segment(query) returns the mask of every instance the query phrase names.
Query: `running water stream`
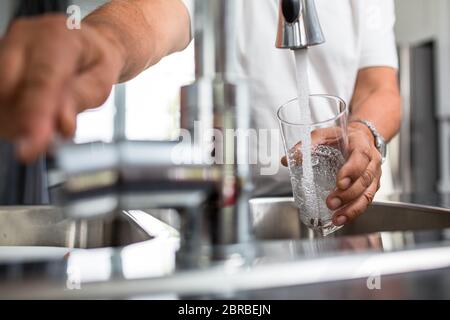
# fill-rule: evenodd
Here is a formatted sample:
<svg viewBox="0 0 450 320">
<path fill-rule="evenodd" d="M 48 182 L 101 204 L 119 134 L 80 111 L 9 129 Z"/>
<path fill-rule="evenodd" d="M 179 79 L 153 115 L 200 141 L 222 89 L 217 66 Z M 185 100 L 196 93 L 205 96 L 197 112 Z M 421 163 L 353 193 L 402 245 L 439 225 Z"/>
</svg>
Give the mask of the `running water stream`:
<svg viewBox="0 0 450 320">
<path fill-rule="evenodd" d="M 300 127 L 300 136 L 301 144 L 300 149 L 302 156 L 302 181 L 301 185 L 303 189 L 303 193 L 305 197 L 303 208 L 307 208 L 308 212 L 306 213 L 309 218 L 310 226 L 315 228 L 319 227 L 320 217 L 320 210 L 316 192 L 312 159 L 311 123 L 312 125 L 311 111 L 309 103 L 310 90 L 309 86 L 308 65 L 308 50 L 294 50 L 296 65 L 296 75 L 300 116 L 300 123 L 305 125 Z"/>
</svg>

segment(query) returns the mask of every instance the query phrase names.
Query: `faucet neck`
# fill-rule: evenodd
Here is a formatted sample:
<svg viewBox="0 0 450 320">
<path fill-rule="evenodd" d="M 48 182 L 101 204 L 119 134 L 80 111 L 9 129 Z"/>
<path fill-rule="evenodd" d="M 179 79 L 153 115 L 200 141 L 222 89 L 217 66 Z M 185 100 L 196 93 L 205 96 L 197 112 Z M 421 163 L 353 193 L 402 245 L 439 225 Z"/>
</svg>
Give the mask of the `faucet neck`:
<svg viewBox="0 0 450 320">
<path fill-rule="evenodd" d="M 236 0 L 195 0 L 195 17 L 194 21 L 195 39 L 196 46 L 195 51 L 196 73 L 196 78 L 225 78 L 227 74 L 233 73 L 233 56 L 236 51 L 236 47 L 235 40 L 236 36 L 235 19 Z"/>
<path fill-rule="evenodd" d="M 277 38 L 276 43 L 276 47 L 282 49 L 293 49 L 291 50 L 304 49 L 316 45 L 324 43 L 325 39 L 322 30 L 316 9 L 314 0 L 279 0 L 279 18 Z"/>
</svg>

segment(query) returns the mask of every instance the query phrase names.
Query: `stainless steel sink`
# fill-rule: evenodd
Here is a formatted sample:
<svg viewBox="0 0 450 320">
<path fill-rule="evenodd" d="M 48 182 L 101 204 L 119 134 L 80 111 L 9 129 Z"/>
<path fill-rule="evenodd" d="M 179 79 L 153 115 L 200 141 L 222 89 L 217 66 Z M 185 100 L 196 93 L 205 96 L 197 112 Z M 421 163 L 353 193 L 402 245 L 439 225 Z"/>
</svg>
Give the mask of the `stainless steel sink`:
<svg viewBox="0 0 450 320">
<path fill-rule="evenodd" d="M 76 299 L 121 298 L 169 295 L 192 297 L 214 295 L 226 295 L 230 297 L 253 290 L 265 290 L 266 298 L 274 298 L 270 290 L 299 287 L 297 292 L 304 293 L 303 297 L 309 297 L 306 293 L 317 286 L 326 286 L 332 282 L 337 286 L 345 286 L 352 281 L 359 286 L 365 286 L 367 279 L 375 273 L 383 277 L 383 288 L 389 288 L 389 275 L 413 275 L 420 280 L 420 272 L 428 270 L 443 270 L 438 277 L 447 277 L 450 266 L 450 234 L 443 229 L 450 228 L 450 210 L 446 209 L 397 203 L 375 203 L 366 213 L 331 237 L 316 240 L 307 229 L 300 224 L 298 211 L 291 198 L 252 199 L 250 203 L 255 241 L 242 246 L 253 255 L 244 260 L 238 258 L 195 270 L 175 268 L 175 254 L 177 246 L 160 235 L 148 242 L 161 226 L 170 239 L 176 239 L 176 232 L 167 225 L 177 225 L 173 211 L 165 211 L 129 212 L 110 221 L 67 221 L 57 209 L 45 207 L 31 208 L 0 209 L 0 246 L 39 246 L 43 245 L 88 248 L 120 246 L 143 241 L 134 245 L 114 249 L 82 250 L 69 255 L 67 265 L 80 272 L 82 290 L 63 290 L 60 280 L 51 282 L 51 275 L 41 275 L 32 281 L 14 282 L 0 282 L 0 298 L 31 298 L 48 299 L 61 298 Z M 412 240 L 397 244 L 392 240 L 411 235 Z M 366 289 L 358 298 L 372 297 L 372 291 Z M 342 296 L 331 296 L 327 290 L 322 290 L 321 298 Z M 391 292 L 381 291 L 380 298 L 389 296 Z M 397 293 L 396 298 L 404 297 L 401 292 Z"/>
<path fill-rule="evenodd" d="M 88 249 L 106 247 L 120 247 L 152 239 L 152 235 L 156 232 L 154 223 L 148 223 L 143 215 L 122 214 L 108 220 L 88 220 L 74 221 L 66 219 L 60 210 L 54 207 L 0 207 L 0 246 L 44 246 Z M 411 205 L 396 203 L 375 203 L 358 219 L 337 232 L 336 236 L 360 235 L 379 232 L 398 231 L 411 231 L 450 228 L 450 210 L 431 207 Z M 314 237 L 310 230 L 300 223 L 298 209 L 291 198 L 262 198 L 250 200 L 250 205 L 253 222 L 253 231 L 256 241 L 273 240 L 293 240 L 310 239 Z M 157 218 L 161 225 L 177 227 L 177 220 L 174 216 L 174 211 L 164 210 L 155 211 L 147 210 L 147 212 Z"/>
<path fill-rule="evenodd" d="M 52 207 L 0 207 L 0 247 L 13 247 L 17 246 L 28 247 L 49 247 L 80 248 L 85 249 L 107 247 L 120 247 L 139 242 L 152 239 L 147 233 L 132 219 L 124 214 L 115 217 L 108 220 L 87 220 L 73 221 L 66 219 L 59 209 Z"/>
<path fill-rule="evenodd" d="M 343 236 L 369 234 L 378 232 L 401 231 L 410 231 L 443 229 L 450 228 L 450 210 L 424 206 L 411 205 L 399 203 L 374 203 L 363 215 L 353 222 L 336 232 L 335 236 Z M 253 231 L 257 240 L 271 240 L 304 239 L 313 238 L 314 236 L 310 230 L 300 223 L 298 209 L 295 205 L 292 198 L 262 198 L 260 199 L 254 199 L 250 201 L 253 221 Z"/>
</svg>

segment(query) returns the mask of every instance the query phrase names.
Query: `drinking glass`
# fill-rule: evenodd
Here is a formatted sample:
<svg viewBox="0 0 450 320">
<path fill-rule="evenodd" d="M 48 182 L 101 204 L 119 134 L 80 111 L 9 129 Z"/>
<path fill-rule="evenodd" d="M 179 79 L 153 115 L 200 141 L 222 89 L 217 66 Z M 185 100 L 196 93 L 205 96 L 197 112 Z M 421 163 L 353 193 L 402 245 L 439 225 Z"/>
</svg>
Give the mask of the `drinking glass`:
<svg viewBox="0 0 450 320">
<path fill-rule="evenodd" d="M 329 95 L 310 95 L 309 100 L 310 120 L 305 120 L 305 112 L 309 106 L 301 106 L 297 98 L 280 107 L 277 114 L 280 125 L 292 186 L 294 199 L 299 211 L 301 222 L 323 236 L 329 235 L 340 228 L 332 223 L 333 211 L 329 210 L 326 204 L 326 200 L 330 193 L 336 189 L 336 177 L 338 172 L 344 164 L 347 157 L 348 138 L 347 133 L 348 111 L 346 104 L 342 99 Z"/>
</svg>

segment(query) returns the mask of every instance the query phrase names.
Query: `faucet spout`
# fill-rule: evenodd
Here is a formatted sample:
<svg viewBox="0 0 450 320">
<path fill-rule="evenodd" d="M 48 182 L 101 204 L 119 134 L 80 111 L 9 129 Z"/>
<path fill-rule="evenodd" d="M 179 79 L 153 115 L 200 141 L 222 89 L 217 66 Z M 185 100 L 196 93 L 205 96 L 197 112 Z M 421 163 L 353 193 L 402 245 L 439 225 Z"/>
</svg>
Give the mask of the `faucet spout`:
<svg viewBox="0 0 450 320">
<path fill-rule="evenodd" d="M 325 39 L 322 30 L 315 5 L 314 0 L 279 0 L 279 18 L 277 38 L 276 43 L 276 47 L 282 49 L 292 49 L 290 50 L 304 49 L 316 45 L 324 43 Z"/>
</svg>

